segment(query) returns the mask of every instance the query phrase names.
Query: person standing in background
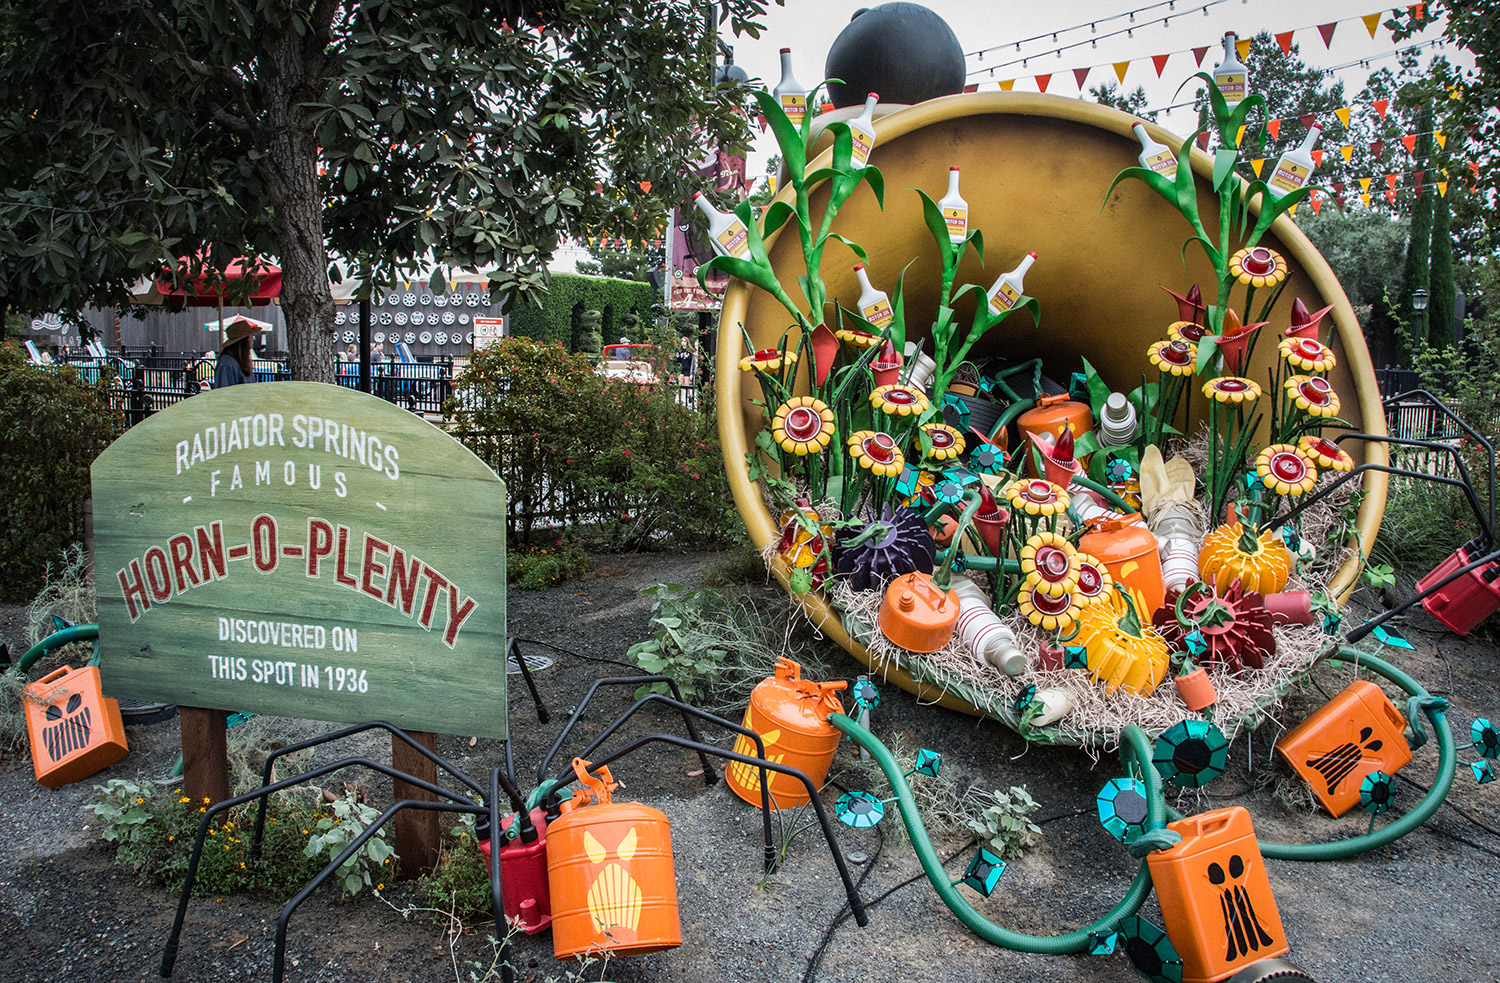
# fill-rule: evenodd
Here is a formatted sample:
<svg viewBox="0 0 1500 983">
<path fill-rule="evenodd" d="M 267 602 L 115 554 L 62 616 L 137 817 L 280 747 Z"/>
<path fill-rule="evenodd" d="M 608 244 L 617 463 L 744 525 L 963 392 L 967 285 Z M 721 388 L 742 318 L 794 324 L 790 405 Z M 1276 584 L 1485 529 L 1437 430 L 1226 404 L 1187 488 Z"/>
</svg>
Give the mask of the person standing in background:
<svg viewBox="0 0 1500 983">
<path fill-rule="evenodd" d="M 229 386 L 255 382 L 253 359 L 252 338 L 264 330 L 252 321 L 242 319 L 233 322 L 226 331 L 214 371 L 213 389 L 219 389 Z"/>
</svg>

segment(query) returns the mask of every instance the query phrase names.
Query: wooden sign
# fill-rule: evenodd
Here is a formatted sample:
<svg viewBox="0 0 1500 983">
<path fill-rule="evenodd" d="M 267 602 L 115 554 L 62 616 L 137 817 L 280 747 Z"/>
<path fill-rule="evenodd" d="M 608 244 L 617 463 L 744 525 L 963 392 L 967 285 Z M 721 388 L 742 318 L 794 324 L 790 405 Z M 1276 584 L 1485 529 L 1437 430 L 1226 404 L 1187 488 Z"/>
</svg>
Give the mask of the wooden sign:
<svg viewBox="0 0 1500 983">
<path fill-rule="evenodd" d="M 187 399 L 131 428 L 93 463 L 96 577 L 103 685 L 109 696 L 344 722 L 384 719 L 411 730 L 498 737 L 506 735 L 505 487 L 497 476 L 458 442 L 418 417 L 370 395 L 330 385 L 291 382 L 233 386 Z"/>
</svg>

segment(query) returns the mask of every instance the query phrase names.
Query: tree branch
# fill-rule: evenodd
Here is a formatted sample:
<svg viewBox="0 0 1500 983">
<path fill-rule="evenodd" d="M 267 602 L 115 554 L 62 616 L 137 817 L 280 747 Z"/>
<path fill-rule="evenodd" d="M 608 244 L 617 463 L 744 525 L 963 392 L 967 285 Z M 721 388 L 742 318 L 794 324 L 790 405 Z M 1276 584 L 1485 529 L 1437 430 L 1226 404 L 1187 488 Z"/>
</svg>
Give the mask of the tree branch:
<svg viewBox="0 0 1500 983">
<path fill-rule="evenodd" d="M 152 21 L 168 41 L 176 54 L 188 70 L 204 78 L 216 80 L 224 83 L 241 95 L 244 88 L 244 79 L 228 67 L 210 65 L 191 56 L 181 35 L 162 14 L 155 10 L 147 8 L 142 11 L 148 19 Z"/>
</svg>

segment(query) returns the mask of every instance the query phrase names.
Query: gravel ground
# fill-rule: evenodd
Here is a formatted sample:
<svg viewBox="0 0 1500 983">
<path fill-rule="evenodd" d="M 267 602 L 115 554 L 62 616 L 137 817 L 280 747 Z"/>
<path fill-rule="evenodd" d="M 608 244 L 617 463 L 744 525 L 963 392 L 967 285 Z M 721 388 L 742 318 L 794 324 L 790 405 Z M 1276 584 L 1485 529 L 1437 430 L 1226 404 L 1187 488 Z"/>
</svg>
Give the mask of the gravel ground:
<svg viewBox="0 0 1500 983">
<path fill-rule="evenodd" d="M 867 928 L 846 920 L 830 930 L 845 898 L 817 829 L 799 831 L 778 874 L 762 878 L 758 816 L 720 785 L 705 789 L 696 757 L 671 748 L 645 749 L 614 768 L 628 795 L 664 810 L 671 822 L 684 945 L 677 950 L 587 967 L 581 978 L 650 982 L 683 980 L 956 981 L 995 979 L 1105 981 L 1137 979 L 1124 957 L 1047 957 L 1000 950 L 977 939 L 939 902 L 891 817 L 873 831 L 836 830 L 843 849 L 870 855 L 855 871 L 870 909 Z M 1453 794 L 1427 826 L 1394 845 L 1355 859 L 1317 864 L 1267 861 L 1294 962 L 1326 983 L 1380 980 L 1500 981 L 1495 899 L 1500 867 L 1500 786 L 1478 787 L 1462 764 Z M 176 896 L 139 884 L 89 828 L 91 784 L 113 777 L 163 775 L 179 751 L 176 720 L 128 730 L 132 754 L 91 780 L 51 792 L 37 785 L 25 758 L 0 762 L 0 975 L 18 981 L 154 979 Z M 1044 836 L 1031 852 L 1009 866 L 993 898 L 975 903 L 993 921 L 1021 931 L 1059 934 L 1096 919 L 1114 903 L 1134 875 L 1134 861 L 1102 831 L 1093 813 L 1093 795 L 1120 767 L 1110 758 L 1096 764 L 1077 751 L 1027 745 L 1003 727 L 928 706 L 887 685 L 872 725 L 878 736 L 940 751 L 945 779 L 988 788 L 1025 784 L 1039 803 Z M 602 557 L 586 580 L 544 592 L 510 593 L 511 631 L 564 649 L 527 648 L 557 660 L 537 676 L 554 721 L 539 726 L 523 687 L 512 676 L 511 707 L 518 773 L 525 779 L 591 680 L 626 670 L 584 658 L 620 659 L 629 643 L 649 636 L 650 600 L 637 592 L 657 582 L 697 583 L 714 556 L 658 554 Z M 464 981 L 481 977 L 492 955 L 483 923 L 454 938 L 432 921 L 400 914 L 416 900 L 409 886 L 396 886 L 381 898 L 316 896 L 299 910 L 288 937 L 289 981 Z M 193 901 L 175 980 L 268 980 L 279 900 L 231 896 Z M 1230 772 L 1200 793 L 1184 795 L 1178 807 L 1195 810 L 1236 803 L 1250 807 L 1263 840 L 1318 841 L 1363 831 L 1363 813 L 1339 821 L 1290 809 L 1266 787 L 1274 729 L 1267 727 L 1232 747 Z M 1473 716 L 1500 717 L 1500 658 L 1493 647 L 1441 633 L 1420 613 L 1405 628 L 1417 648 L 1395 660 L 1453 706 L 1452 726 L 1462 736 Z M 503 756 L 498 742 L 441 736 L 438 749 L 480 777 Z M 527 979 L 566 978 L 545 934 L 518 940 Z M 629 704 L 629 687 L 607 693 L 587 717 L 577 747 Z M 1436 756 L 1429 745 L 1400 776 L 1424 787 L 1433 779 Z M 955 880 L 972 851 L 960 839 L 937 839 Z M 670 719 L 643 714 L 618 738 L 681 727 Z M 0 610 L 0 636 L 19 650 L 20 628 L 14 609 Z M 1290 705 L 1284 718 L 1293 723 L 1320 703 L 1315 690 Z M 846 745 L 835 773 L 849 787 L 862 787 Z M 284 736 L 316 733 L 313 722 L 268 720 Z M 1398 780 L 1398 811 L 1415 802 L 1421 791 Z M 347 746 L 386 756 L 386 742 L 369 738 Z M 852 677 L 858 664 L 841 656 L 835 671 Z M 1329 670 L 1323 684 L 1331 692 L 1344 683 Z M 378 805 L 390 793 L 375 781 L 370 783 Z M 1141 913 L 1160 922 L 1154 900 Z"/>
</svg>

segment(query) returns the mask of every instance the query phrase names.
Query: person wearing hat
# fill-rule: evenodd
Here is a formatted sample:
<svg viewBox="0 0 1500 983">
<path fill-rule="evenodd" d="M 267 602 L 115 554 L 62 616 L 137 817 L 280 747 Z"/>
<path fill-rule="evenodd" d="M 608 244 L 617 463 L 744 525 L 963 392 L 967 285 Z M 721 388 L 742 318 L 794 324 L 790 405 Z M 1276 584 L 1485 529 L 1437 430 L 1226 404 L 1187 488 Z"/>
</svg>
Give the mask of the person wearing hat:
<svg viewBox="0 0 1500 983">
<path fill-rule="evenodd" d="M 255 382 L 251 339 L 262 330 L 256 323 L 247 319 L 240 319 L 231 323 L 225 333 L 225 341 L 221 347 L 214 372 L 213 388 L 218 389 L 234 385 Z"/>
</svg>

